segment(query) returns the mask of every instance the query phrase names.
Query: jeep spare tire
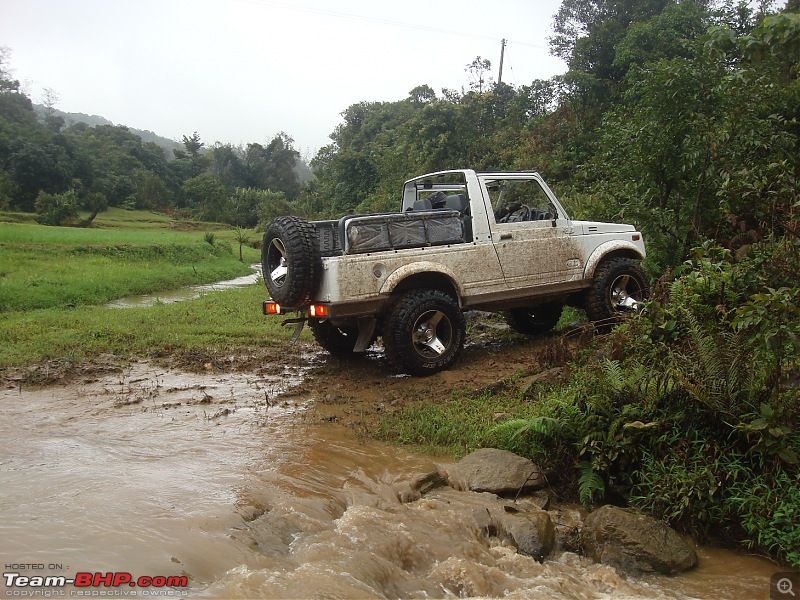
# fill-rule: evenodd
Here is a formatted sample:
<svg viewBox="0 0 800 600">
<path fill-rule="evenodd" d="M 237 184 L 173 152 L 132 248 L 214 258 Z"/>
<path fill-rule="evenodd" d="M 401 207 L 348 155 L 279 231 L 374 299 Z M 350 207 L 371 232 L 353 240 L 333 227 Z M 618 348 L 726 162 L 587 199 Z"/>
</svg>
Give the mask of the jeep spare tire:
<svg viewBox="0 0 800 600">
<path fill-rule="evenodd" d="M 314 227 L 304 219 L 292 216 L 284 216 L 274 219 L 267 227 L 263 238 L 262 251 L 262 272 L 265 284 L 273 301 L 288 307 L 302 306 L 309 303 L 318 283 L 318 276 L 320 269 L 320 260 Z"/>
</svg>

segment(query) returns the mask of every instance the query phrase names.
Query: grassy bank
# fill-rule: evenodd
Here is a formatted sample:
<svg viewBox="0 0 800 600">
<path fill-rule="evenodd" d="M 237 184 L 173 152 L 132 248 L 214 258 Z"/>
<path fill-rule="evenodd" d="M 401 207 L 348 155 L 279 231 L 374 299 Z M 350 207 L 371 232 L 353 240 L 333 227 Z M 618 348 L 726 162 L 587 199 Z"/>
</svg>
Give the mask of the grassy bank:
<svg viewBox="0 0 800 600">
<path fill-rule="evenodd" d="M 239 261 L 233 231 L 218 225 L 173 221 L 166 216 L 143 212 L 113 209 L 97 217 L 95 228 L 48 227 L 28 222 L 0 222 L 0 313 L 48 308 L 103 304 L 112 299 L 167 290 L 186 285 L 201 284 L 231 278 L 251 272 L 248 264 L 259 260 L 259 251 L 244 247 L 244 262 Z"/>
<path fill-rule="evenodd" d="M 99 306 L 85 306 L 68 309 L 56 308 L 7 313 L 0 323 L 0 368 L 33 365 L 52 360 L 61 360 L 74 363 L 94 360 L 106 354 L 122 358 L 167 356 L 177 353 L 207 352 L 211 349 L 240 348 L 257 348 L 267 345 L 284 343 L 290 336 L 290 332 L 280 327 L 276 319 L 266 319 L 260 313 L 260 301 L 266 296 L 262 285 L 255 285 L 244 288 L 211 293 L 194 300 L 170 304 L 159 304 L 145 308 L 111 309 Z"/>
</svg>

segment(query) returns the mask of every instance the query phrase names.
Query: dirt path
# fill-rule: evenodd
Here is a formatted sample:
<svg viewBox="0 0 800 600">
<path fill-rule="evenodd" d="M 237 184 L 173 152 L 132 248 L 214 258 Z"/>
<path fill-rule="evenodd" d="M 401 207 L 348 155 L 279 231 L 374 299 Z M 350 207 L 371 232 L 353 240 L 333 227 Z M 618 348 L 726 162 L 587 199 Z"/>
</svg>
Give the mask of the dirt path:
<svg viewBox="0 0 800 600">
<path fill-rule="evenodd" d="M 498 389 L 509 378 L 516 375 L 521 377 L 539 372 L 560 353 L 565 341 L 560 338 L 499 337 L 491 331 L 473 333 L 461 356 L 449 370 L 425 377 L 413 377 L 396 374 L 385 359 L 380 348 L 371 349 L 365 357 L 346 360 L 335 358 L 319 351 L 311 345 L 308 352 L 316 352 L 313 360 L 314 366 L 306 373 L 303 384 L 287 392 L 287 396 L 299 401 L 315 400 L 315 416 L 320 420 L 335 421 L 347 426 L 362 426 L 386 412 L 410 403 L 444 401 L 455 390 L 479 391 L 484 388 Z"/>
</svg>

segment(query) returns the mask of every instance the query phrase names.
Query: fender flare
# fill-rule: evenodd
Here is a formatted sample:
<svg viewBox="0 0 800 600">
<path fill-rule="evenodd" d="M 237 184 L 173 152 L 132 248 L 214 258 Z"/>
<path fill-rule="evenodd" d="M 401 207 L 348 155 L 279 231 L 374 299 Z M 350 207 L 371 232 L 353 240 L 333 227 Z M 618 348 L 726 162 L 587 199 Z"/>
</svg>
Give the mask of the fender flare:
<svg viewBox="0 0 800 600">
<path fill-rule="evenodd" d="M 388 276 L 383 283 L 379 293 L 388 296 L 397 288 L 400 283 L 409 277 L 420 274 L 431 274 L 440 275 L 446 278 L 455 290 L 458 297 L 457 300 L 460 304 L 465 292 L 454 272 L 447 267 L 441 264 L 429 261 L 419 261 L 399 267 Z"/>
<path fill-rule="evenodd" d="M 587 260 L 584 269 L 584 279 L 589 279 L 593 277 L 596 269 L 602 260 L 610 254 L 619 254 L 634 257 L 640 260 L 644 258 L 644 256 L 640 249 L 632 242 L 621 240 L 612 240 L 603 243 L 596 248 L 591 254 Z"/>
</svg>

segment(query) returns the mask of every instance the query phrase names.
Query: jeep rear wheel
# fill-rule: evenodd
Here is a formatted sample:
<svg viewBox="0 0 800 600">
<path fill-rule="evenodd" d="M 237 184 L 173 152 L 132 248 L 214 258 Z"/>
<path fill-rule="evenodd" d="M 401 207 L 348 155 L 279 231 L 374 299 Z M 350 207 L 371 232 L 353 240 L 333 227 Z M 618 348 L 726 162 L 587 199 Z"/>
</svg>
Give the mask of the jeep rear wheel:
<svg viewBox="0 0 800 600">
<path fill-rule="evenodd" d="M 559 322 L 563 308 L 563 303 L 556 301 L 529 308 L 525 307 L 513 309 L 503 312 L 503 315 L 510 328 L 519 333 L 530 335 L 535 335 L 545 333 L 553 328 Z"/>
<path fill-rule="evenodd" d="M 445 292 L 434 289 L 410 290 L 400 296 L 393 304 L 384 322 L 383 339 L 387 359 L 399 370 L 414 375 L 426 375 L 435 373 L 448 368 L 455 360 L 463 347 L 466 329 L 464 315 L 454 298 Z"/>
<path fill-rule="evenodd" d="M 286 306 L 299 306 L 308 303 L 316 290 L 320 261 L 314 227 L 303 219 L 291 216 L 275 218 L 267 227 L 263 238 L 262 251 L 262 274 L 271 299 Z"/>
<path fill-rule="evenodd" d="M 649 295 L 649 287 L 648 278 L 645 272 L 638 262 L 628 258 L 613 258 L 601 264 L 595 272 L 593 286 L 589 289 L 585 308 L 590 321 L 612 322 L 625 314 L 637 310 L 640 301 L 645 300 Z"/>
<path fill-rule="evenodd" d="M 323 321 L 310 320 L 309 324 L 314 338 L 320 346 L 332 355 L 340 357 L 348 357 L 356 355 L 353 351 L 358 337 L 358 329 L 344 329 L 337 327 L 327 320 Z"/>
</svg>

